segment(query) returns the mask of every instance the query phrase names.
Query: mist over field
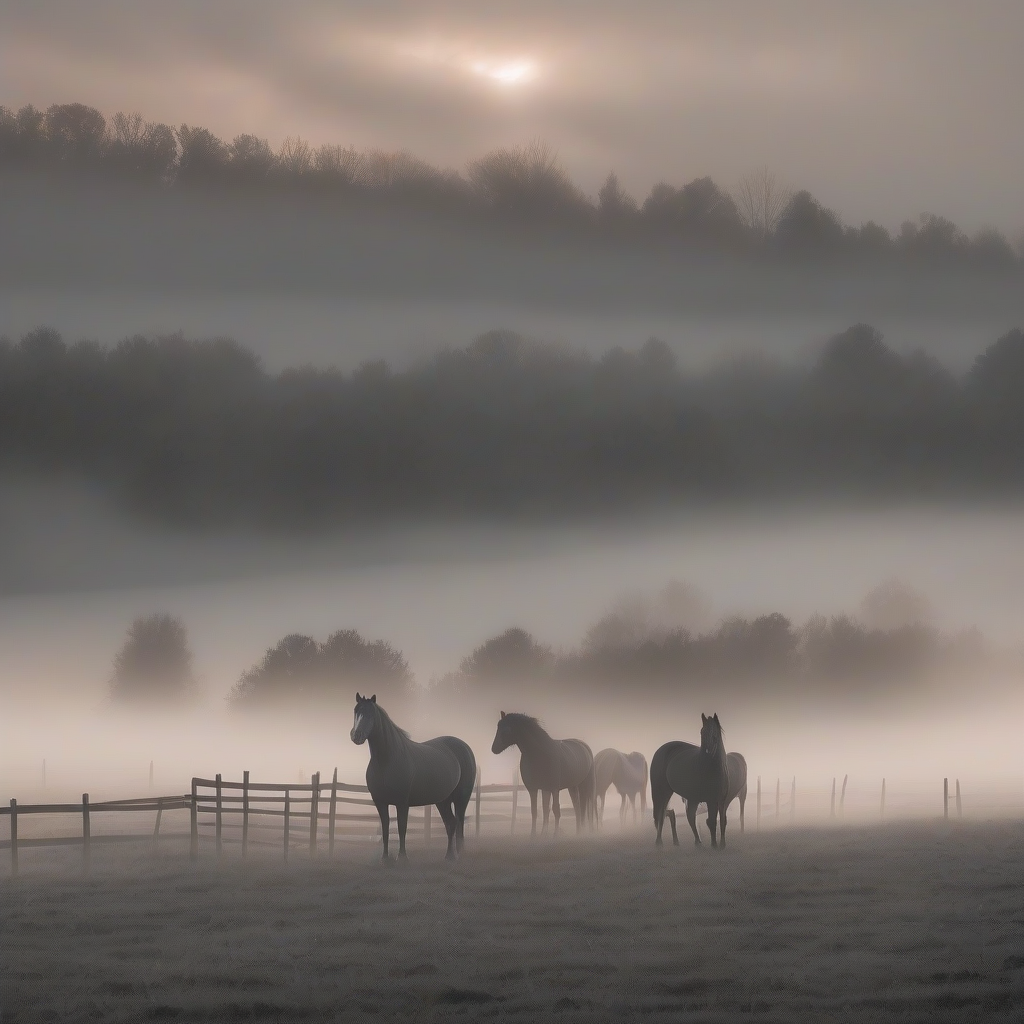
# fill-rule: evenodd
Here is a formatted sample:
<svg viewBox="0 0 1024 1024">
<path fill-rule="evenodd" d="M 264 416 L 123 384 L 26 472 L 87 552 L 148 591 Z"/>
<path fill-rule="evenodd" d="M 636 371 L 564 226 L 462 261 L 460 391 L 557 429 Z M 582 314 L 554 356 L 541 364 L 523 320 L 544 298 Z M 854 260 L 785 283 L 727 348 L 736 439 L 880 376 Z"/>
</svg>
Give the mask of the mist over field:
<svg viewBox="0 0 1024 1024">
<path fill-rule="evenodd" d="M 1024 6 L 1002 0 L 896 5 L 783 0 L 758 3 L 321 3 L 12 0 L 0 6 L 0 964 L 0 1020 L 431 1020 L 1019 1020 L 1024 994 L 1019 892 L 1024 783 L 1024 146 Z"/>
</svg>

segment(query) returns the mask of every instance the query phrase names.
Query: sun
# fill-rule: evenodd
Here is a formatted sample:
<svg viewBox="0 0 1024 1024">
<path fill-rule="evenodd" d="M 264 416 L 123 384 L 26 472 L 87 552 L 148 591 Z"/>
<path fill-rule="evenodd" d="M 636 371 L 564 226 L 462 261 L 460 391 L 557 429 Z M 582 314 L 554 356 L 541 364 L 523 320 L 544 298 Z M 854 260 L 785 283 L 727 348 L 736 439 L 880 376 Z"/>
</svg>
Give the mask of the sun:
<svg viewBox="0 0 1024 1024">
<path fill-rule="evenodd" d="M 521 59 L 512 61 L 490 61 L 478 60 L 471 62 L 469 66 L 471 71 L 479 76 L 487 78 L 501 85 L 510 87 L 524 84 L 536 77 L 537 71 L 536 65 L 532 61 Z"/>
</svg>

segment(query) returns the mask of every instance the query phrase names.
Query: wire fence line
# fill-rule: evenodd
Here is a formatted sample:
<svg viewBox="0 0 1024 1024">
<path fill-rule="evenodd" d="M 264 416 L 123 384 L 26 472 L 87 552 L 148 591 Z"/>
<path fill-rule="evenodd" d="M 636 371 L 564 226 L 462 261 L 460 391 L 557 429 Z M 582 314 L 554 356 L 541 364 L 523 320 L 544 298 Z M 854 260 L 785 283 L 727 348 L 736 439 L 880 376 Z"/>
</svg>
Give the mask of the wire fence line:
<svg viewBox="0 0 1024 1024">
<path fill-rule="evenodd" d="M 0 809 L 0 821 L 7 818 L 8 837 L 0 840 L 0 849 L 9 849 L 11 875 L 18 874 L 20 850 L 37 847 L 82 846 L 82 870 L 88 870 L 93 846 L 149 840 L 156 845 L 162 837 L 188 839 L 189 857 L 194 860 L 212 847 L 218 858 L 236 846 L 244 860 L 252 847 L 279 848 L 285 860 L 296 851 L 311 857 L 333 856 L 338 843 L 380 841 L 380 817 L 365 785 L 339 782 L 336 768 L 330 781 L 323 782 L 318 771 L 307 783 L 253 783 L 247 770 L 240 781 L 193 777 L 190 793 L 93 802 L 83 793 L 81 802 L 19 805 L 16 799 Z M 849 776 L 831 779 L 831 789 L 815 786 L 798 793 L 797 778 L 763 783 L 760 775 L 748 790 L 746 817 L 754 829 L 781 827 L 799 820 L 820 822 L 825 816 L 823 793 L 828 793 L 828 818 L 841 820 L 847 817 Z M 868 802 L 861 786 L 851 820 L 864 821 L 866 812 L 880 819 L 921 816 L 962 818 L 965 801 L 959 779 L 943 778 L 941 789 L 900 788 L 894 796 L 884 777 Z M 482 832 L 514 834 L 522 816 L 523 786 L 516 771 L 510 783 L 484 784 L 479 772 L 466 816 L 467 828 L 478 837 Z M 972 796 L 973 817 L 1018 817 L 1024 814 L 1024 789 L 1012 793 Z M 427 844 L 446 837 L 442 822 L 436 829 L 432 806 L 411 809 L 407 836 Z M 125 828 L 140 812 L 154 814 L 153 827 Z M 96 831 L 96 826 L 112 823 L 117 831 Z M 173 815 L 165 821 L 164 814 L 186 810 L 189 816 Z M 67 828 L 68 817 L 78 817 L 78 826 Z M 37 826 L 43 818 L 50 822 L 48 829 Z M 729 812 L 736 827 L 736 805 Z"/>
</svg>

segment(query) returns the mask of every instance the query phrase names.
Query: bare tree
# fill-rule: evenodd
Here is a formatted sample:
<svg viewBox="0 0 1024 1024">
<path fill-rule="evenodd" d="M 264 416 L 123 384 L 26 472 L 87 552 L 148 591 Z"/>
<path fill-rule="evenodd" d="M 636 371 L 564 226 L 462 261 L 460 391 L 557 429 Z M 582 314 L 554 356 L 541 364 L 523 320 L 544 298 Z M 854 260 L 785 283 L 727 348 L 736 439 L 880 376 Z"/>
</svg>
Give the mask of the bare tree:
<svg viewBox="0 0 1024 1024">
<path fill-rule="evenodd" d="M 738 205 L 744 221 L 760 241 L 764 241 L 773 234 L 791 198 L 791 192 L 780 186 L 775 174 L 766 166 L 762 166 L 741 177 L 738 191 Z"/>
</svg>

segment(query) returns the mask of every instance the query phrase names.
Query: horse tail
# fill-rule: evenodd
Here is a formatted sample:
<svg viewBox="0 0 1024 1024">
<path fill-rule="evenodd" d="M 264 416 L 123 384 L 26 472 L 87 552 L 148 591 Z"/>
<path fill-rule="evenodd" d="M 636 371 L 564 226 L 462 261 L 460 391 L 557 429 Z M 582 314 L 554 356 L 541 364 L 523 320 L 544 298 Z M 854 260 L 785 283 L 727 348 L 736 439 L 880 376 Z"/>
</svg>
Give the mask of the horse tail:
<svg viewBox="0 0 1024 1024">
<path fill-rule="evenodd" d="M 640 793 L 641 807 L 641 811 L 645 812 L 647 808 L 647 792 L 649 780 L 649 767 L 646 758 L 643 758 L 643 781 Z"/>
</svg>

